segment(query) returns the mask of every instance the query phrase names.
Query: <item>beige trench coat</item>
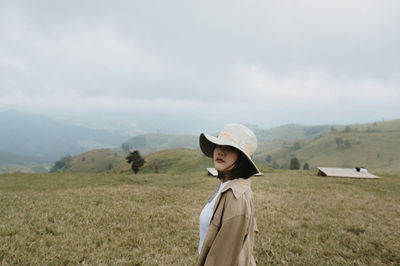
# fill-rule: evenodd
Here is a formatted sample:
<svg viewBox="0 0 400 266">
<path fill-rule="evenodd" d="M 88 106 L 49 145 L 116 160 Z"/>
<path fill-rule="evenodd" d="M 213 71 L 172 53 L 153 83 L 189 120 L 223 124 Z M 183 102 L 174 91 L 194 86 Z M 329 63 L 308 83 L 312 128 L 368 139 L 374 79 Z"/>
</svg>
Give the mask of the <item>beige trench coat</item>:
<svg viewBox="0 0 400 266">
<path fill-rule="evenodd" d="M 250 178 L 246 179 L 240 178 L 232 181 L 223 189 L 214 207 L 214 213 L 200 253 L 197 265 L 213 265 L 217 266 L 232 265 L 255 265 L 253 254 L 253 249 L 255 234 L 258 230 L 254 216 L 253 201 Z"/>
</svg>

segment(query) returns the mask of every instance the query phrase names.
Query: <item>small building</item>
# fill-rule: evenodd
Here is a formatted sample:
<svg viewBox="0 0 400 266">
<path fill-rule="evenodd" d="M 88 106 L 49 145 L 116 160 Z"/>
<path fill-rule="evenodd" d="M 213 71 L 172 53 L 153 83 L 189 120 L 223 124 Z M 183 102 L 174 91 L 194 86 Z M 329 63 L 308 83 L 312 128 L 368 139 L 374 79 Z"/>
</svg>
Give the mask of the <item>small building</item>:
<svg viewBox="0 0 400 266">
<path fill-rule="evenodd" d="M 317 167 L 319 177 L 320 176 L 340 177 L 359 178 L 381 178 L 378 176 L 376 176 L 368 172 L 365 168 L 361 167 L 353 168 L 339 168 L 321 167 Z"/>
</svg>

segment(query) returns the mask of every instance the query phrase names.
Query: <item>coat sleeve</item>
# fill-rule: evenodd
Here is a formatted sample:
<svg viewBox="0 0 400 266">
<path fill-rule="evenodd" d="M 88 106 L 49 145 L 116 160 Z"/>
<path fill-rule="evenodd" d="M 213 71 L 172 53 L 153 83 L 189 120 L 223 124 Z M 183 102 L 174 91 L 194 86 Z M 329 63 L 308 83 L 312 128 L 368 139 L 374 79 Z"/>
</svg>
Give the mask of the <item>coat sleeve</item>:
<svg viewBox="0 0 400 266">
<path fill-rule="evenodd" d="M 239 258 L 248 229 L 250 218 L 241 211 L 237 212 L 237 207 L 240 209 L 240 203 L 239 206 L 231 206 L 225 209 L 232 211 L 229 213 L 224 213 L 223 216 L 221 225 L 210 248 L 204 265 L 238 265 Z M 230 200 L 231 204 L 236 204 L 231 202 Z"/>
</svg>

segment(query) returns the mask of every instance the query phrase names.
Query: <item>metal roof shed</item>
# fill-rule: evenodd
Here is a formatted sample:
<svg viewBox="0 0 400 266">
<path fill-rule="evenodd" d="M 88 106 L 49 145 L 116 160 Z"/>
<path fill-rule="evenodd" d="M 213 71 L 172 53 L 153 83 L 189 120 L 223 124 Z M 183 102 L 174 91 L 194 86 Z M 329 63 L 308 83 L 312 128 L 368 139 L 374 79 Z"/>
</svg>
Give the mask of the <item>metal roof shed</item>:
<svg viewBox="0 0 400 266">
<path fill-rule="evenodd" d="M 361 168 L 339 168 L 321 167 L 317 167 L 318 171 L 318 175 L 323 176 L 340 177 L 361 178 L 381 178 L 379 177 L 369 173 L 364 169 L 366 171 L 358 170 Z"/>
</svg>

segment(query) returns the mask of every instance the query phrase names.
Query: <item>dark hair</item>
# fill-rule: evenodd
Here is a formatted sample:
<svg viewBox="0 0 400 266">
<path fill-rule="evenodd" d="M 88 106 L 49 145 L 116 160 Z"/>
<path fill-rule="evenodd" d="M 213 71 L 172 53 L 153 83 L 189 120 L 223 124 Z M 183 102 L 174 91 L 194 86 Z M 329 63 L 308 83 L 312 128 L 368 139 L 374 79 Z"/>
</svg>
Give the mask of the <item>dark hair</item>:
<svg viewBox="0 0 400 266">
<path fill-rule="evenodd" d="M 228 176 L 230 180 L 239 178 L 243 178 L 246 179 L 256 173 L 255 169 L 249 161 L 247 157 L 240 151 L 238 149 L 234 149 L 238 152 L 238 157 L 235 163 L 234 164 L 234 169 L 230 170 L 225 173 L 218 171 L 218 179 L 222 179 L 226 176 Z"/>
</svg>

